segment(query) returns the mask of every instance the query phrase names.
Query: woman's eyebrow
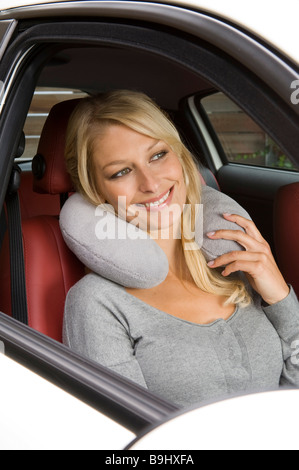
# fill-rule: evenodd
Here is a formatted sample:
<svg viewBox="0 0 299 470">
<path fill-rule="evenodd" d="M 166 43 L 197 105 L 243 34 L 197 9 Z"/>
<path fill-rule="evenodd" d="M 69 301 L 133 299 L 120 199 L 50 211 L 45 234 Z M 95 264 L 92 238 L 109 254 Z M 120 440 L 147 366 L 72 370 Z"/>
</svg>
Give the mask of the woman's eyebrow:
<svg viewBox="0 0 299 470">
<path fill-rule="evenodd" d="M 125 160 L 116 160 L 108 163 L 101 169 L 104 170 L 110 166 L 117 165 L 121 164 L 122 165 L 129 161 L 127 160 L 123 159 Z M 149 152 L 155 147 L 162 142 L 161 139 L 160 141 L 156 141 L 154 144 L 150 145 L 146 151 L 147 152 Z"/>
<path fill-rule="evenodd" d="M 103 167 L 102 170 L 103 170 L 108 167 L 111 166 L 120 164 L 124 164 L 127 160 L 117 160 L 110 162 Z"/>
</svg>

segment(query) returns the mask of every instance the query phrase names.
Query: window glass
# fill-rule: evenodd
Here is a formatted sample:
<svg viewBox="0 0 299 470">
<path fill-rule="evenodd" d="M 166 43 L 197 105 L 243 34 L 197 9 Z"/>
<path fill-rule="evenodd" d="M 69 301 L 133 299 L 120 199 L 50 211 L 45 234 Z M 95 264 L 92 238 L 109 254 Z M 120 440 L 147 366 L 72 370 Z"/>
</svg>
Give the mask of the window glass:
<svg viewBox="0 0 299 470">
<path fill-rule="evenodd" d="M 24 153 L 18 161 L 23 161 L 32 160 L 36 154 L 40 136 L 43 126 L 52 107 L 59 102 L 89 96 L 79 90 L 74 90 L 58 88 L 46 88 L 38 87 L 35 91 L 27 117 L 24 128 L 25 138 L 26 144 Z"/>
<path fill-rule="evenodd" d="M 298 171 L 299 170 L 286 156 L 276 143 L 241 109 L 223 93 L 216 93 L 201 100 L 202 105 L 217 135 L 229 162 L 283 169 Z"/>
</svg>

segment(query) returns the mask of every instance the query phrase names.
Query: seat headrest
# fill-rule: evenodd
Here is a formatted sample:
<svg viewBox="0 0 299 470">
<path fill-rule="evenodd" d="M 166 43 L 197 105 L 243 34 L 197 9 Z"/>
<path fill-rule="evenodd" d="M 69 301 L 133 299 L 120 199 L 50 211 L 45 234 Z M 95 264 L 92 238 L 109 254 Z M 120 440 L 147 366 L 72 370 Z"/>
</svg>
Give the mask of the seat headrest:
<svg viewBox="0 0 299 470">
<path fill-rule="evenodd" d="M 70 177 L 66 169 L 64 154 L 65 148 L 66 133 L 69 119 L 74 109 L 80 101 L 80 98 L 59 103 L 52 108 L 42 130 L 37 153 L 33 160 L 32 169 L 34 177 L 33 190 L 38 193 L 49 194 L 54 195 L 68 193 L 73 191 L 73 185 Z"/>
</svg>

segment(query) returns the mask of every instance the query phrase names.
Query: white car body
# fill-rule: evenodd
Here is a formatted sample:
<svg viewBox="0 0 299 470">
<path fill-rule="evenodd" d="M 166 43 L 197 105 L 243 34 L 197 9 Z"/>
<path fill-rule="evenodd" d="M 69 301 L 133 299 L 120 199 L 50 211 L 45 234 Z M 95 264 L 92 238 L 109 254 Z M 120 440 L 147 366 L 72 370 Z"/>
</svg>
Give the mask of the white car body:
<svg viewBox="0 0 299 470">
<path fill-rule="evenodd" d="M 1 354 L 0 356 L 0 450 L 49 450 L 53 449 L 62 450 L 66 449 L 73 450 L 93 450 L 123 448 L 135 437 L 133 433 L 118 424 L 49 382 L 22 366 Z"/>
<path fill-rule="evenodd" d="M 286 450 L 299 449 L 297 425 L 299 414 L 298 406 L 299 390 L 286 390 L 284 391 L 263 393 L 244 396 L 218 402 L 187 412 L 163 424 L 144 436 L 132 446 L 132 450 L 163 450 L 168 449 L 172 450 L 181 449 L 185 451 L 194 449 L 201 450 Z"/>
</svg>

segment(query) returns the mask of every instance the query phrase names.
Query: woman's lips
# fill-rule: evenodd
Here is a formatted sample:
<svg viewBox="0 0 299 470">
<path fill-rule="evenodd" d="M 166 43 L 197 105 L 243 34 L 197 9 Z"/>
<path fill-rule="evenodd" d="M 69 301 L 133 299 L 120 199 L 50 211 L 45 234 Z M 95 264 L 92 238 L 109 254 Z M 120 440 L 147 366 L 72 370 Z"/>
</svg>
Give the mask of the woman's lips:
<svg viewBox="0 0 299 470">
<path fill-rule="evenodd" d="M 157 211 L 163 209 L 165 206 L 170 204 L 172 199 L 173 195 L 174 186 L 168 190 L 160 196 L 156 198 L 148 200 L 143 203 L 134 204 L 134 205 L 143 210 L 152 211 Z"/>
<path fill-rule="evenodd" d="M 170 188 L 159 196 L 158 197 L 147 200 L 141 203 L 136 204 L 139 205 L 144 205 L 152 203 L 154 203 L 161 200 L 166 195 L 170 192 L 171 188 Z"/>
</svg>

